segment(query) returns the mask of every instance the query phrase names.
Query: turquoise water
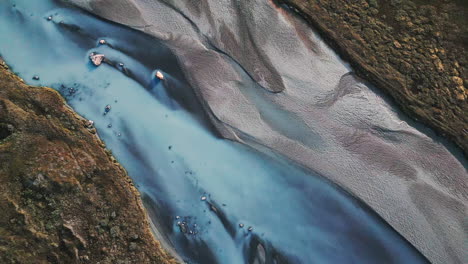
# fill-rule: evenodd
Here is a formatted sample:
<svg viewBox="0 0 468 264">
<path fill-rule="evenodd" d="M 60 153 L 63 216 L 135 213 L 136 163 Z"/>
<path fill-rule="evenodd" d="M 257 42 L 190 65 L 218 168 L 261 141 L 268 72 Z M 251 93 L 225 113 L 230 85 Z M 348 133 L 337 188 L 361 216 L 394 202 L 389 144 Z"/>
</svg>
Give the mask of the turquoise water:
<svg viewBox="0 0 468 264">
<path fill-rule="evenodd" d="M 190 86 L 179 68 L 177 59 L 161 41 L 126 28 L 103 21 L 77 10 L 62 6 L 53 1 L 1 1 L 0 6 L 0 54 L 16 73 L 32 85 L 50 86 L 59 91 L 76 111 L 94 122 L 100 136 L 133 178 L 143 196 L 152 216 L 170 245 L 189 263 L 312 263 L 422 263 L 427 261 L 411 245 L 364 205 L 318 175 L 296 165 L 266 149 L 261 153 L 243 145 L 219 138 L 209 124 Z M 88 57 L 91 52 L 104 53 L 109 62 L 98 67 L 91 64 Z M 163 72 L 165 77 L 163 81 L 153 77 L 156 70 Z M 111 106 L 110 112 L 104 114 L 106 105 Z M 107 44 L 99 45 L 99 39 L 105 39 Z"/>
</svg>

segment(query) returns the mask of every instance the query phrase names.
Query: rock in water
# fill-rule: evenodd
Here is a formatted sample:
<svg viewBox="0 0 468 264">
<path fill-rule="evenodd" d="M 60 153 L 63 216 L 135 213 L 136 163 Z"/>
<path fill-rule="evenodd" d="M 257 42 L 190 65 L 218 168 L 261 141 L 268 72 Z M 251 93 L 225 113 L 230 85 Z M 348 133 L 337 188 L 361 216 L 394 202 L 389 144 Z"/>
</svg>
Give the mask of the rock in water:
<svg viewBox="0 0 468 264">
<path fill-rule="evenodd" d="M 164 75 L 159 71 L 156 72 L 156 77 L 161 80 L 165 79 L 164 78 Z"/>
<path fill-rule="evenodd" d="M 91 62 L 96 66 L 100 66 L 102 63 L 105 57 L 105 55 L 103 54 L 99 54 L 91 53 L 89 57 L 90 57 Z"/>
</svg>

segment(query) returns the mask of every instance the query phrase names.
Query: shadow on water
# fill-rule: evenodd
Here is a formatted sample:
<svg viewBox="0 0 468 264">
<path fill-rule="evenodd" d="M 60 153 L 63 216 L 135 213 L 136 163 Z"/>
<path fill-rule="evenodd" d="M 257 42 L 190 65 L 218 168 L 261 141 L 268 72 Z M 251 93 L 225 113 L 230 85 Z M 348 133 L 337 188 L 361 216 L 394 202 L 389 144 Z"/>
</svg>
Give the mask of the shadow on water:
<svg viewBox="0 0 468 264">
<path fill-rule="evenodd" d="M 307 170 L 264 148 L 261 152 L 240 144 L 221 139 L 211 125 L 178 64 L 178 58 L 159 40 L 131 29 L 101 20 L 82 11 L 51 1 L 35 1 L 20 0 L 0 2 L 0 35 L 9 37 L 0 43 L 0 53 L 18 74 L 32 85 L 47 85 L 59 90 L 77 112 L 94 121 L 101 137 L 133 178 L 141 193 L 150 217 L 160 233 L 160 237 L 189 263 L 325 263 L 403 263 L 426 263 L 425 258 L 367 206 L 313 171 Z M 106 54 L 106 62 L 98 67 L 91 65 L 88 57 L 91 52 Z M 164 80 L 153 77 L 156 70 L 164 72 Z M 106 105 L 113 105 L 109 113 L 104 110 Z M 99 39 L 105 39 L 107 44 L 99 44 Z M 37 74 L 41 80 L 30 79 Z"/>
</svg>

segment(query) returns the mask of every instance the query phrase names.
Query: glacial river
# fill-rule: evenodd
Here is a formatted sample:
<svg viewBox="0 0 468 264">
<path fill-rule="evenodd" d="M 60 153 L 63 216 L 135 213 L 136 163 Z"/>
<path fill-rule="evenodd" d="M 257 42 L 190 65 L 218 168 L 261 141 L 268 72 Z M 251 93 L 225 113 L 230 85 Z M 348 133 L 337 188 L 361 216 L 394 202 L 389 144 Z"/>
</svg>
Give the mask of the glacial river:
<svg viewBox="0 0 468 264">
<path fill-rule="evenodd" d="M 63 6 L 53 1 L 3 0 L 0 4 L 0 54 L 16 73 L 30 85 L 49 86 L 58 90 L 76 112 L 93 121 L 99 135 L 134 180 L 144 199 L 148 212 L 162 239 L 186 262 L 203 264 L 276 263 L 423 263 L 427 261 L 421 254 L 366 205 L 310 169 L 306 169 L 265 147 L 254 148 L 222 138 L 212 126 L 170 47 L 157 39 L 128 28 L 105 21 L 73 8 Z M 89 61 L 90 52 L 105 54 L 107 62 L 97 67 Z M 155 79 L 155 71 L 163 72 L 164 80 Z M 98 43 L 105 38 L 106 44 Z"/>
</svg>

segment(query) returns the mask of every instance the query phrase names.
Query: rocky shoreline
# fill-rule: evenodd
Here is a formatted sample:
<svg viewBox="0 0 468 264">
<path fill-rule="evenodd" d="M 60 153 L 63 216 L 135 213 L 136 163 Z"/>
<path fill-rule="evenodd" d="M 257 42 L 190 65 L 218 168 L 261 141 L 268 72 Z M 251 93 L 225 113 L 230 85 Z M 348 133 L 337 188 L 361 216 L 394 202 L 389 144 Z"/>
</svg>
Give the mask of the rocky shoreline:
<svg viewBox="0 0 468 264">
<path fill-rule="evenodd" d="M 28 86 L 18 77 L 9 71 L 7 66 L 0 60 L 0 205 L 2 212 L 0 219 L 0 263 L 157 263 L 168 264 L 177 262 L 165 252 L 153 236 L 138 192 L 126 172 L 118 163 L 97 136 L 94 128 L 87 127 L 87 121 L 80 117 L 69 108 L 57 92 L 49 88 Z"/>
<path fill-rule="evenodd" d="M 443 136 L 456 143 L 466 155 L 468 151 L 468 91 L 466 87 L 468 76 L 466 66 L 468 62 L 466 54 L 468 30 L 466 26 L 468 5 L 460 1 L 400 1 L 364 0 L 340 3 L 333 1 L 297 0 L 276 0 L 277 4 L 285 4 L 308 21 L 320 34 L 344 59 L 348 61 L 359 76 L 367 80 L 390 95 L 405 113 L 430 127 Z"/>
</svg>

